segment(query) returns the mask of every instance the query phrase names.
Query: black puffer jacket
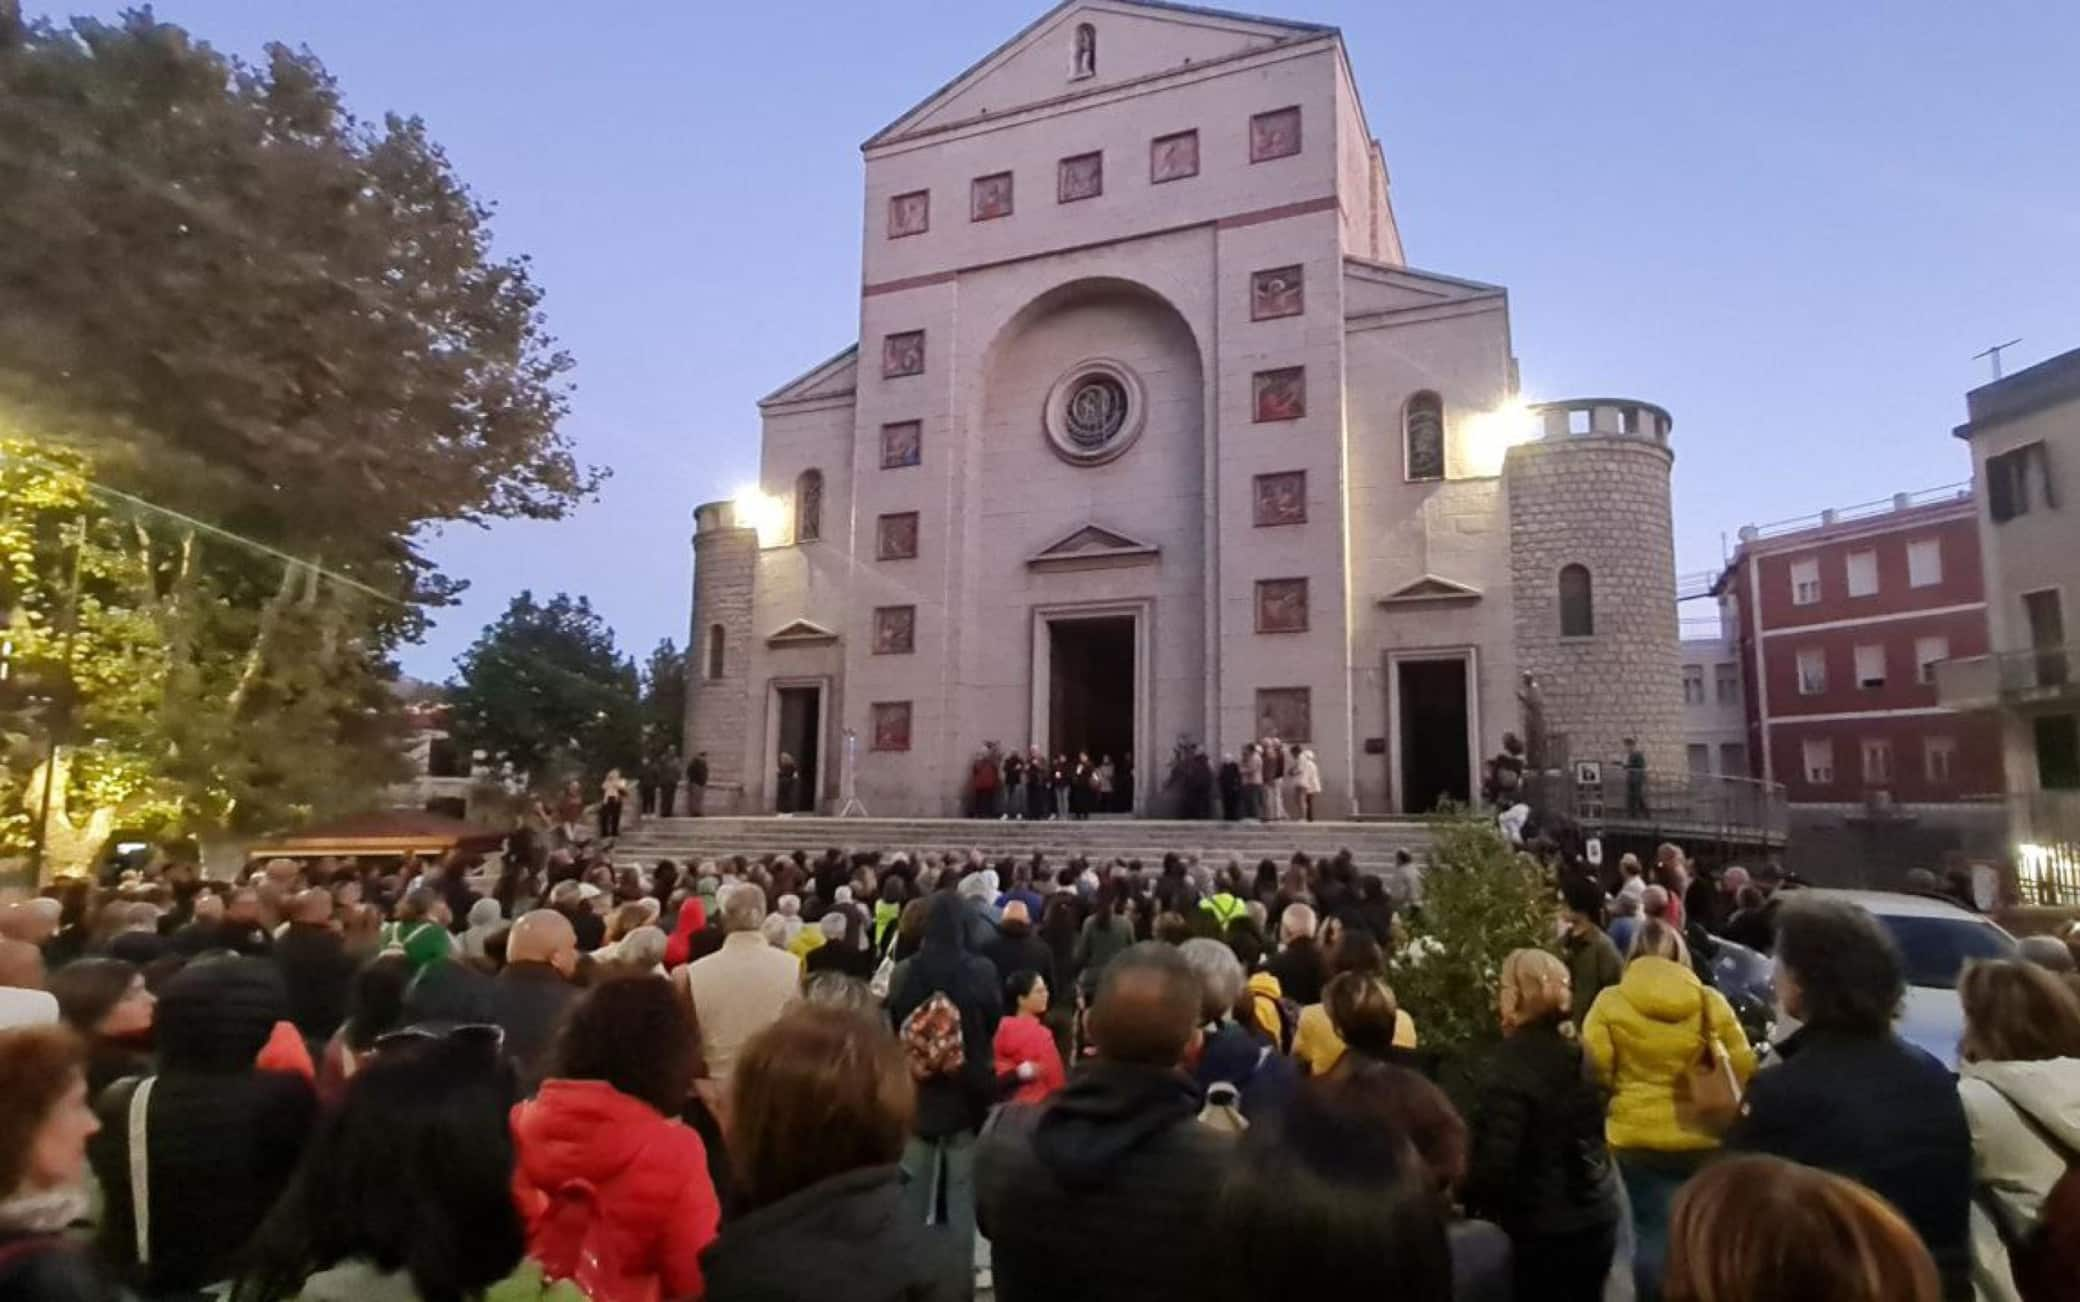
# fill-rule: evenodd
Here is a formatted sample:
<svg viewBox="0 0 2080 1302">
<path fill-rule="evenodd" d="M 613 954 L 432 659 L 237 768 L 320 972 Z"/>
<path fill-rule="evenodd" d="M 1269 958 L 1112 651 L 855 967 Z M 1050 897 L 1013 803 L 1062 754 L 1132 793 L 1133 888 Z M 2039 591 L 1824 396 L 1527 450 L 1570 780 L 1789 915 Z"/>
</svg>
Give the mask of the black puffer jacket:
<svg viewBox="0 0 2080 1302">
<path fill-rule="evenodd" d="M 921 950 L 900 968 L 886 1005 L 892 1025 L 899 1031 L 910 1014 L 935 994 L 944 993 L 959 1012 L 963 1035 L 964 1065 L 958 1076 L 937 1076 L 919 1083 L 916 1133 L 927 1139 L 940 1139 L 979 1128 L 997 1094 L 993 1068 L 993 1041 L 1002 1013 L 1002 997 L 994 969 L 988 960 L 968 948 L 966 930 L 967 911 L 960 899 L 948 891 L 932 895 Z"/>
<path fill-rule="evenodd" d="M 1523 1028 L 1506 1038 L 1491 1060 L 1491 1072 L 1477 1102 L 1464 1198 L 1470 1214 L 1499 1223 L 1514 1238 L 1569 1234 L 1617 1222 L 1619 1211 L 1615 1178 L 1605 1142 L 1604 1097 L 1585 1066 L 1582 1048 L 1559 1030 L 1563 1015 Z"/>
<path fill-rule="evenodd" d="M 827 1179 L 776 1202 L 728 1220 L 720 1237 L 701 1256 L 707 1296 L 720 1302 L 834 1302 L 955 1302 L 971 1293 L 970 1262 L 943 1234 L 905 1216 L 902 1204 L 902 1176 L 898 1166 L 865 1168 Z"/>
<path fill-rule="evenodd" d="M 199 961 L 172 978 L 161 992 L 155 1018 L 159 1068 L 145 1109 L 150 1265 L 138 1268 L 127 1113 L 140 1081 L 117 1082 L 98 1101 L 102 1130 L 88 1142 L 88 1156 L 107 1200 L 100 1241 L 102 1255 L 128 1273 L 134 1285 L 148 1294 L 194 1290 L 231 1276 L 235 1256 L 277 1199 L 298 1159 L 315 1117 L 316 1103 L 310 1083 L 297 1076 L 257 1071 L 253 1064 L 275 1024 L 286 1016 L 286 999 L 279 971 L 265 958 L 225 958 Z"/>
<path fill-rule="evenodd" d="M 122 1294 L 101 1272 L 86 1251 L 61 1235 L 0 1233 L 0 1302 L 122 1302 Z"/>
</svg>

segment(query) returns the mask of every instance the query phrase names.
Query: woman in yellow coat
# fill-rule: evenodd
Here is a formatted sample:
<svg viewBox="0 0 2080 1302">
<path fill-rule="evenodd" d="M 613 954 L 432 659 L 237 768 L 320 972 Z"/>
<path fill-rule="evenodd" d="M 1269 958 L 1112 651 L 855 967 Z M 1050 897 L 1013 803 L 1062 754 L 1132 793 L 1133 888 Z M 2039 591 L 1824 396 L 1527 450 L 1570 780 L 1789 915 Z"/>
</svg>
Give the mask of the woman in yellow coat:
<svg viewBox="0 0 2080 1302">
<path fill-rule="evenodd" d="M 1756 1058 L 1729 1003 L 1694 974 L 1681 935 L 1658 919 L 1648 919 L 1638 931 L 1621 981 L 1599 993 L 1582 1026 L 1581 1040 L 1596 1073 L 1612 1094 L 1605 1131 L 1631 1203 L 1636 1238 L 1635 1267 L 1641 1299 L 1657 1298 L 1666 1249 L 1669 1206 L 1675 1192 L 1720 1147 L 1719 1129 L 1691 1115 L 1687 1104 L 1691 1074 L 1707 1037 L 1743 1087 L 1755 1070 Z"/>
</svg>

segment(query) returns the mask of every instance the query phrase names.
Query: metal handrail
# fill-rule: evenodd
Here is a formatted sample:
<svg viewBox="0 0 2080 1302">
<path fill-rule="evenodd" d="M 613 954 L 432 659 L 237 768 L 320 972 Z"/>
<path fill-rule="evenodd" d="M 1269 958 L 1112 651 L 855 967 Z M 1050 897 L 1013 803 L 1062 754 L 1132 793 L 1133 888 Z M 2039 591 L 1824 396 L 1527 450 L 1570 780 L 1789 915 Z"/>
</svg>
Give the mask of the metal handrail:
<svg viewBox="0 0 2080 1302">
<path fill-rule="evenodd" d="M 1858 521 L 1926 505 L 1969 499 L 1972 487 L 1971 480 L 1954 483 L 1779 521 L 1749 526 L 1743 533 L 1743 540 L 1776 537 L 1826 525 Z"/>
</svg>

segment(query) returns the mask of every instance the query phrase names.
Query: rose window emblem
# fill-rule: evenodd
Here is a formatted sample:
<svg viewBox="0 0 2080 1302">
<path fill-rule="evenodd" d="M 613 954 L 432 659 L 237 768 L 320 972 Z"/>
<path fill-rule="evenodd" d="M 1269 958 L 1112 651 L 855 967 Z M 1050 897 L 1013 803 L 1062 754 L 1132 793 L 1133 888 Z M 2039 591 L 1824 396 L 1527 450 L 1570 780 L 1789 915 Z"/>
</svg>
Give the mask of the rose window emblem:
<svg viewBox="0 0 2080 1302">
<path fill-rule="evenodd" d="M 1071 367 L 1050 391 L 1045 410 L 1045 431 L 1054 450 L 1066 460 L 1083 465 L 1099 464 L 1123 454 L 1138 436 L 1143 425 L 1145 404 L 1140 378 L 1122 364 L 1104 359 L 1091 359 Z"/>
</svg>

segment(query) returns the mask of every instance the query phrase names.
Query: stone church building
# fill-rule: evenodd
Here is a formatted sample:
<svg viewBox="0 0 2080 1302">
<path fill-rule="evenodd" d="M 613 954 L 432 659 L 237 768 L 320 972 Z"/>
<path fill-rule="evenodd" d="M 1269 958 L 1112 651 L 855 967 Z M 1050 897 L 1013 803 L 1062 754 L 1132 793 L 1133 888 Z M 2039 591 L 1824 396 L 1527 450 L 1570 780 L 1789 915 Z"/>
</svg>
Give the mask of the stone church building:
<svg viewBox="0 0 2080 1302">
<path fill-rule="evenodd" d="M 1162 808 L 1159 789 L 1180 738 L 1222 755 L 1270 733 L 1316 752 L 1324 817 L 1421 811 L 1477 790 L 1480 758 L 1519 725 L 1522 675 L 1535 675 L 1556 753 L 1611 762 L 1636 735 L 1655 769 L 1676 772 L 1683 759 L 1666 411 L 1630 398 L 1523 404 L 1503 288 L 1409 266 L 1385 165 L 1335 28 L 1142 0 L 1068 0 L 866 141 L 859 342 L 762 399 L 761 492 L 697 509 L 687 752 L 710 757 L 710 812 L 836 809 L 852 793 L 874 815 L 953 815 L 981 744 L 1114 757 L 1141 813 Z M 777 782 L 783 752 L 802 776 Z"/>
</svg>

